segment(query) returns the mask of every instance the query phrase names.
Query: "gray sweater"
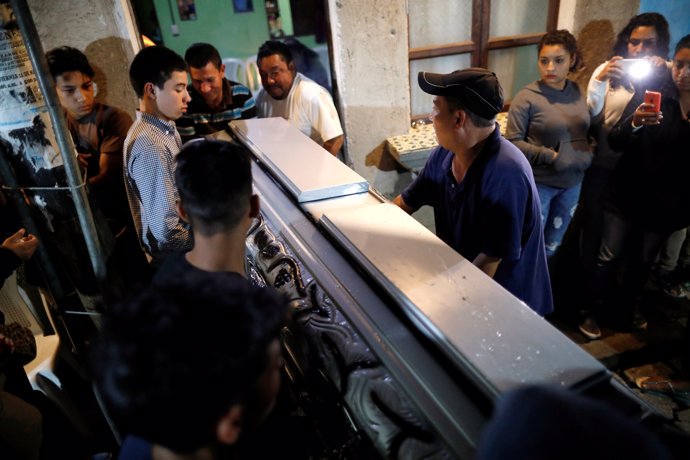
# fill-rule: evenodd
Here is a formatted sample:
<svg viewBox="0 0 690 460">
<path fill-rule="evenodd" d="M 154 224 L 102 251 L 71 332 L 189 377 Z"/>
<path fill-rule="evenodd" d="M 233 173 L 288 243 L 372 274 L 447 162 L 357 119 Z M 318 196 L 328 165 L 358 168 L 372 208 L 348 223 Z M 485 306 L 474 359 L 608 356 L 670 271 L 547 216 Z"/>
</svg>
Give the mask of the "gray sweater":
<svg viewBox="0 0 690 460">
<path fill-rule="evenodd" d="M 529 84 L 517 93 L 510 106 L 505 137 L 516 145 L 525 155 L 532 165 L 535 181 L 540 184 L 558 188 L 569 188 L 581 182 L 585 171 L 591 163 L 592 157 L 588 141 L 590 118 L 585 97 L 576 83 L 568 79 L 563 90 L 558 90 L 538 81 Z M 559 153 L 554 162 L 554 150 Z"/>
</svg>

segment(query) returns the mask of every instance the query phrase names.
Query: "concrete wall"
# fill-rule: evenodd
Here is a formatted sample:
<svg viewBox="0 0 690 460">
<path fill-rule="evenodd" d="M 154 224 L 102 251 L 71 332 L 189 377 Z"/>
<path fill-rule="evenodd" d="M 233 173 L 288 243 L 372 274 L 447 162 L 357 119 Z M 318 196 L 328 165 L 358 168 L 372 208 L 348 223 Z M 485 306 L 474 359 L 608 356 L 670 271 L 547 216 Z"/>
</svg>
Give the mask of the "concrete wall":
<svg viewBox="0 0 690 460">
<path fill-rule="evenodd" d="M 393 194 L 398 180 L 395 163 L 383 151 L 383 143 L 387 137 L 408 132 L 410 124 L 410 112 L 407 14 L 405 0 L 329 0 L 328 4 L 333 42 L 333 64 L 338 85 L 339 107 L 345 131 L 347 152 L 354 164 L 354 169 L 368 180 L 372 186 L 385 194 Z"/>
<path fill-rule="evenodd" d="M 574 78 L 585 88 L 594 69 L 600 64 L 609 58 L 618 32 L 627 24 L 630 18 L 638 14 L 640 4 L 639 0 L 571 0 L 561 2 L 561 13 L 559 17 L 559 26 L 564 13 L 563 8 L 572 15 L 572 23 L 567 24 L 572 32 L 576 37 L 584 59 L 585 67 Z"/>
<path fill-rule="evenodd" d="M 85 53 L 96 74 L 95 78 L 98 88 L 97 101 L 120 107 L 133 115 L 137 105 L 137 99 L 129 84 L 128 73 L 129 64 L 138 49 L 137 33 L 130 15 L 129 3 L 125 0 L 28 0 L 28 4 L 39 34 L 44 52 L 59 46 L 71 46 L 81 50 Z"/>
</svg>

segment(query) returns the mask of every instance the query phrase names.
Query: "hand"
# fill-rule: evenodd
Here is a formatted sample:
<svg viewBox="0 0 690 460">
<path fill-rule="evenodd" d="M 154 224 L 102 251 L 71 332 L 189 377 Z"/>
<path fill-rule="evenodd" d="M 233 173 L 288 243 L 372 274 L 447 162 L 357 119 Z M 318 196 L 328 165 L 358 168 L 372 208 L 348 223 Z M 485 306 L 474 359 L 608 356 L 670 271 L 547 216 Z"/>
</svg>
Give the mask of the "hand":
<svg viewBox="0 0 690 460">
<path fill-rule="evenodd" d="M 559 153 L 556 149 L 552 150 L 552 158 L 550 164 L 554 165 L 557 159 L 558 159 Z"/>
<path fill-rule="evenodd" d="M 592 157 L 587 139 L 574 139 L 565 141 L 558 142 L 559 148 L 556 158 L 553 164 L 553 169 L 558 172 L 565 171 L 583 171 L 590 166 Z"/>
<path fill-rule="evenodd" d="M 14 351 L 14 344 L 11 338 L 6 337 L 2 334 L 0 334 L 0 356 L 4 353 L 13 353 Z"/>
<path fill-rule="evenodd" d="M 22 228 L 13 235 L 6 239 L 1 246 L 14 252 L 21 260 L 25 261 L 30 258 L 38 247 L 39 241 L 34 235 L 28 234 L 25 237 L 25 229 Z"/>
<path fill-rule="evenodd" d="M 658 76 L 662 76 L 667 73 L 670 73 L 666 63 L 666 60 L 658 56 L 651 56 L 645 58 L 649 63 L 652 69 L 652 73 Z"/>
<path fill-rule="evenodd" d="M 602 70 L 595 78 L 599 82 L 609 79 L 621 79 L 624 75 L 624 71 L 619 62 L 623 58 L 620 56 L 615 56 L 610 59 Z"/>
<path fill-rule="evenodd" d="M 645 103 L 641 103 L 638 107 L 634 113 L 632 121 L 633 127 L 640 127 L 646 125 L 659 125 L 663 119 L 663 115 L 661 111 L 655 112 L 653 104 Z"/>
<path fill-rule="evenodd" d="M 93 155 L 89 153 L 79 153 L 77 154 L 77 158 L 79 165 L 79 166 L 83 174 L 87 169 L 88 165 L 88 159 Z"/>
<path fill-rule="evenodd" d="M 2 334 L 0 334 L 0 366 L 3 366 L 11 357 L 12 353 L 14 353 L 14 343 L 10 338 L 6 337 Z"/>
</svg>

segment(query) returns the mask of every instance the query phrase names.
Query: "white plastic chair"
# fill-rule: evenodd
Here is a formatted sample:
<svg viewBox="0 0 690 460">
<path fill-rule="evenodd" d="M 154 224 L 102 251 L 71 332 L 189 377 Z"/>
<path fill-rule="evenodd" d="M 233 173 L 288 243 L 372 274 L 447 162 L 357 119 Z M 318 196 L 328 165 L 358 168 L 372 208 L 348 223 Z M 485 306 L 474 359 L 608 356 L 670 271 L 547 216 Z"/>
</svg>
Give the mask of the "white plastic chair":
<svg viewBox="0 0 690 460">
<path fill-rule="evenodd" d="M 225 66 L 225 75 L 226 79 L 240 83 L 247 86 L 247 73 L 246 69 L 245 62 L 240 59 L 236 58 L 224 58 L 222 61 Z"/>
<path fill-rule="evenodd" d="M 254 95 L 261 87 L 261 80 L 258 67 L 256 63 L 256 56 L 251 56 L 245 61 L 246 65 L 247 79 L 247 85 L 250 90 Z"/>
<path fill-rule="evenodd" d="M 32 304 L 25 292 L 18 286 L 16 273 L 6 279 L 0 293 L 0 309 L 5 316 L 6 324 L 16 322 L 32 331 L 36 340 L 37 350 L 37 357 L 29 363 L 23 366 L 32 384 L 36 389 L 36 377 L 38 373 L 46 374 L 46 377 L 52 380 L 57 380 L 52 371 L 55 354 L 59 345 L 59 337 L 57 333 L 50 335 L 44 335 L 43 330 L 35 316 L 35 308 L 45 308 L 45 305 L 36 306 Z M 49 318 L 52 324 L 52 319 L 47 309 L 46 309 Z"/>
</svg>

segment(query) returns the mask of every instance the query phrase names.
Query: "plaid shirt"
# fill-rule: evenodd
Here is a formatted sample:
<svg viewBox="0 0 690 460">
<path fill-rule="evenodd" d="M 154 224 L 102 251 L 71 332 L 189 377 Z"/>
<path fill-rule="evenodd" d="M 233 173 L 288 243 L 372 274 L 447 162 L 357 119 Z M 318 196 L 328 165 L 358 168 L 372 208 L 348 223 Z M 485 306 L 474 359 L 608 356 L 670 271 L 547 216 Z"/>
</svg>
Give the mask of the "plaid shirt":
<svg viewBox="0 0 690 460">
<path fill-rule="evenodd" d="M 189 250 L 193 244 L 189 226 L 179 218 L 176 209 L 176 203 L 179 197 L 174 181 L 175 156 L 179 153 L 182 144 L 180 136 L 173 122 L 167 122 L 153 115 L 137 111 L 136 120 L 128 132 L 123 149 L 123 166 L 126 192 L 138 236 L 145 251 L 152 258 L 168 253 Z"/>
<path fill-rule="evenodd" d="M 188 91 L 192 98 L 188 106 L 187 113 L 176 121 L 177 128 L 182 138 L 185 142 L 189 140 L 224 130 L 228 125 L 229 120 L 255 118 L 256 114 L 255 102 L 250 90 L 243 85 L 223 78 L 223 101 L 220 109 L 213 111 L 205 102 L 202 95 L 195 90 L 192 85 L 188 86 Z"/>
</svg>

